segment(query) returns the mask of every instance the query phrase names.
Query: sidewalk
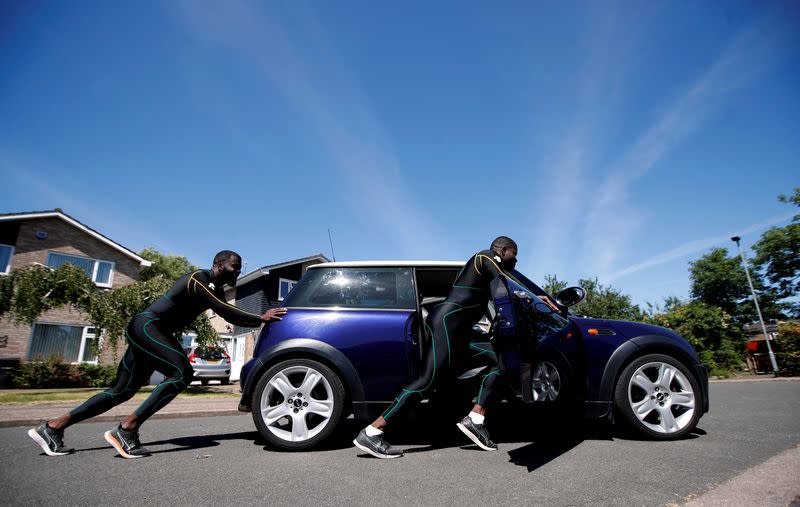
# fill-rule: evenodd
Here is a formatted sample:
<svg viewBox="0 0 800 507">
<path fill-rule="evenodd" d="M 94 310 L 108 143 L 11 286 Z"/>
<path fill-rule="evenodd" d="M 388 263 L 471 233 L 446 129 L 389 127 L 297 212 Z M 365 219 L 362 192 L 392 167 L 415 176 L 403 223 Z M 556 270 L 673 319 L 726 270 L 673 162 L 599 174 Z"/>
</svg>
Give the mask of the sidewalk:
<svg viewBox="0 0 800 507">
<path fill-rule="evenodd" d="M 155 414 L 152 418 L 157 419 L 235 415 L 243 414 L 237 410 L 240 397 L 229 397 L 197 395 L 193 396 L 178 396 Z M 64 401 L 62 402 L 27 403 L 0 404 L 0 427 L 26 426 L 36 424 L 42 420 L 52 419 L 63 414 L 81 403 L 81 401 Z M 115 407 L 103 414 L 92 418 L 93 422 L 119 421 L 134 411 L 144 401 L 134 399 Z M 212 386 L 214 390 L 239 394 L 239 388 L 238 384 L 226 386 Z"/>
</svg>

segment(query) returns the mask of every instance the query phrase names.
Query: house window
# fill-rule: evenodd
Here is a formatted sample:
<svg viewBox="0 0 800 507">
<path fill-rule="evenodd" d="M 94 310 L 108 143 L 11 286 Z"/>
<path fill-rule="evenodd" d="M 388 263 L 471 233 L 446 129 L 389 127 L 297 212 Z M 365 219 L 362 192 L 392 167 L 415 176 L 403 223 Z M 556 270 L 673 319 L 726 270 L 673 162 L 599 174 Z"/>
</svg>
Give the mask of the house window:
<svg viewBox="0 0 800 507">
<path fill-rule="evenodd" d="M 69 263 L 75 265 L 84 270 L 89 278 L 97 285 L 101 287 L 111 287 L 113 278 L 114 266 L 113 262 L 106 261 L 54 252 L 50 252 L 48 256 L 47 263 L 48 267 L 57 268 L 64 264 Z"/>
<path fill-rule="evenodd" d="M 53 357 L 60 357 L 64 362 L 75 363 L 98 363 L 98 357 L 94 354 L 93 345 L 97 343 L 97 334 L 95 327 L 36 323 L 33 328 L 28 357 L 31 361 Z"/>
<path fill-rule="evenodd" d="M 282 301 L 288 295 L 291 290 L 297 283 L 297 281 L 281 278 L 279 280 L 279 286 L 278 301 Z"/>
<path fill-rule="evenodd" d="M 10 270 L 11 257 L 13 256 L 14 247 L 10 245 L 0 244 L 0 274 L 8 274 Z"/>
</svg>

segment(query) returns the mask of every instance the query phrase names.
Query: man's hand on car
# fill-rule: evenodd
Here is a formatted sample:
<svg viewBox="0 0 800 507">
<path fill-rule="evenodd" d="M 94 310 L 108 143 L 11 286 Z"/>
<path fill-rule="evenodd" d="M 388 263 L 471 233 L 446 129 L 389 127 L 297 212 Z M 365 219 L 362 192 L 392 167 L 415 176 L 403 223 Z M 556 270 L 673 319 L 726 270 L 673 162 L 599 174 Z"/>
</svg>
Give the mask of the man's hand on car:
<svg viewBox="0 0 800 507">
<path fill-rule="evenodd" d="M 260 316 L 261 320 L 265 322 L 269 322 L 275 320 L 282 320 L 281 317 L 287 313 L 287 309 L 282 307 L 277 308 L 272 308 L 268 310 Z"/>
<path fill-rule="evenodd" d="M 544 295 L 540 295 L 539 298 L 546 303 L 557 313 L 561 313 L 560 309 L 549 297 Z"/>
</svg>

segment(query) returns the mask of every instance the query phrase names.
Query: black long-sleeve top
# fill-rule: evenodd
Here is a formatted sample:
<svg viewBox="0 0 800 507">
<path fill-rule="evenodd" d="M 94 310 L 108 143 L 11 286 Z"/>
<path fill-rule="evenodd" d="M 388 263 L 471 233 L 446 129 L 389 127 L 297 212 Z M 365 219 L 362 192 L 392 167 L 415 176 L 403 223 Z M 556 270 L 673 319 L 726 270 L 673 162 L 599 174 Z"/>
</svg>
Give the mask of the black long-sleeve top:
<svg viewBox="0 0 800 507">
<path fill-rule="evenodd" d="M 496 297 L 506 291 L 502 278 L 509 275 L 501 267 L 501 262 L 496 253 L 490 250 L 484 250 L 475 254 L 467 261 L 457 277 L 447 297 L 447 302 L 456 303 L 465 307 L 478 304 L 486 304 L 490 298 Z"/>
<path fill-rule="evenodd" d="M 259 315 L 245 311 L 225 302 L 223 286 L 215 284 L 211 272 L 207 270 L 199 270 L 185 275 L 176 281 L 172 288 L 148 307 L 145 311 L 153 313 L 160 318 L 159 324 L 163 331 L 172 332 L 183 330 L 201 313 L 209 308 L 229 322 L 236 325 L 246 327 L 259 327 L 262 322 Z"/>
</svg>

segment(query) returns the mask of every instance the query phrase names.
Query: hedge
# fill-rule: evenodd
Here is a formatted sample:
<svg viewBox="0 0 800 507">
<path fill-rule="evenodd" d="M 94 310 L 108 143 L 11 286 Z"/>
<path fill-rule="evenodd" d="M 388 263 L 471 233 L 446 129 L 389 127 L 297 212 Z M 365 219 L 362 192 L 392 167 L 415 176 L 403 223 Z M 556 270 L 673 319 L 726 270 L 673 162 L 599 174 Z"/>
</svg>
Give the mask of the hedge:
<svg viewBox="0 0 800 507">
<path fill-rule="evenodd" d="M 81 387 L 105 387 L 111 385 L 116 375 L 116 366 L 110 365 L 78 364 L 80 365 L 67 364 L 58 358 L 51 358 L 42 360 L 22 363 L 11 375 L 14 386 L 21 388 L 58 388 Z"/>
</svg>

